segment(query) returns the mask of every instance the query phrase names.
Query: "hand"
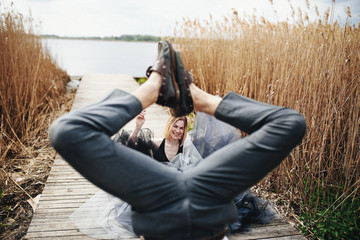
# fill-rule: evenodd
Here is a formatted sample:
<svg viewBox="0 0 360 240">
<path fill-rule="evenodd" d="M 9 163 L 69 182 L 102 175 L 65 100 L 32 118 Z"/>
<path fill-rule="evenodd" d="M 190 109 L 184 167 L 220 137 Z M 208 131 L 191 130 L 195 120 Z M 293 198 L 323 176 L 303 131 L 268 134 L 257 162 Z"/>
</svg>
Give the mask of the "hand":
<svg viewBox="0 0 360 240">
<path fill-rule="evenodd" d="M 137 128 L 141 128 L 145 122 L 145 114 L 146 110 L 143 110 L 136 118 L 136 126 Z"/>
</svg>

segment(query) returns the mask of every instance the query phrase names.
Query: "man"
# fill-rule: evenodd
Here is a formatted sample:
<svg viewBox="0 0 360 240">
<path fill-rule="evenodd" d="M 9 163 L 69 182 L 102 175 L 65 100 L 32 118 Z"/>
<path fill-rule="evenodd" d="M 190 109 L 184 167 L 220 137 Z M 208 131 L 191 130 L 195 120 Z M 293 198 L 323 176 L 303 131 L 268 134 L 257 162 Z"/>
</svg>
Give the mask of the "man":
<svg viewBox="0 0 360 240">
<path fill-rule="evenodd" d="M 55 121 L 50 130 L 51 143 L 61 156 L 86 178 L 97 186 L 129 203 L 133 209 L 132 222 L 135 233 L 143 236 L 146 240 L 155 239 L 222 239 L 225 235 L 225 225 L 233 222 L 236 218 L 236 208 L 232 200 L 237 195 L 255 184 L 280 163 L 301 140 L 306 130 L 305 120 L 300 114 L 291 109 L 264 104 L 231 92 L 222 99 L 202 91 L 192 81 L 191 74 L 184 69 L 179 53 L 174 50 L 169 42 L 162 40 L 159 44 L 158 60 L 147 70 L 148 80 L 132 93 L 115 90 L 103 100 L 79 110 L 68 113 Z M 155 103 L 170 107 L 172 115 L 178 116 L 185 115 L 193 110 L 207 113 L 249 134 L 249 135 L 218 150 L 194 166 L 181 172 L 163 165 L 141 153 L 112 141 L 110 137 L 146 108 Z"/>
</svg>

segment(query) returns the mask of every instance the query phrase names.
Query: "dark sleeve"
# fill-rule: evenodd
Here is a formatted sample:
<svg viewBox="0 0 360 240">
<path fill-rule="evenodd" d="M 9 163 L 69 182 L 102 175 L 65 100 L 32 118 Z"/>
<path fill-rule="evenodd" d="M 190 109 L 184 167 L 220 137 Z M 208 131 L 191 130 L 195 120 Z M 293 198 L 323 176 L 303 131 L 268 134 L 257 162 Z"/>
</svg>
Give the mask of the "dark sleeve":
<svg viewBox="0 0 360 240">
<path fill-rule="evenodd" d="M 119 132 L 114 135 L 113 140 L 118 143 L 129 147 L 145 154 L 153 158 L 154 157 L 154 153 L 157 149 L 156 145 L 153 141 L 154 136 L 153 131 L 148 128 L 144 128 L 140 130 L 138 135 L 134 141 L 130 138 L 131 132 L 129 132 L 123 129 Z"/>
</svg>

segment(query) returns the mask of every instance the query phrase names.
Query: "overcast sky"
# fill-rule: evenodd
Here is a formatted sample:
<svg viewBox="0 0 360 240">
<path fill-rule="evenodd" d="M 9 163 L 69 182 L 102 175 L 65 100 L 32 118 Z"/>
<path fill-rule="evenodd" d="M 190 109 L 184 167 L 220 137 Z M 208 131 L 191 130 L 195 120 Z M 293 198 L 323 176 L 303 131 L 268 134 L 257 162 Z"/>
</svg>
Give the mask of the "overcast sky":
<svg viewBox="0 0 360 240">
<path fill-rule="evenodd" d="M 306 9 L 306 0 L 273 0 L 273 5 L 267 0 L 150 0 L 11 0 L 0 0 L 1 3 L 0 10 L 3 11 L 4 6 L 8 6 L 12 1 L 15 9 L 29 17 L 30 10 L 33 17 L 41 26 L 38 30 L 40 34 L 53 34 L 63 36 L 117 36 L 125 34 L 146 34 L 158 36 L 173 35 L 174 28 L 176 21 L 182 22 L 183 17 L 193 19 L 208 19 L 210 14 L 216 19 L 222 18 L 229 15 L 232 8 L 238 11 L 240 16 L 253 13 L 256 8 L 256 16 L 263 16 L 271 21 L 284 20 L 291 17 L 290 2 L 296 10 L 299 6 L 303 12 L 307 12 L 311 20 L 316 19 L 315 6 L 317 6 L 321 15 L 323 15 L 327 8 L 331 7 L 332 0 L 309 0 L 310 5 L 310 9 Z M 351 24 L 358 24 L 360 17 L 360 0 L 336 0 L 334 19 L 338 20 L 343 25 L 346 21 L 345 7 L 350 6 L 352 14 Z M 277 17 L 274 16 L 274 10 L 277 10 Z"/>
</svg>

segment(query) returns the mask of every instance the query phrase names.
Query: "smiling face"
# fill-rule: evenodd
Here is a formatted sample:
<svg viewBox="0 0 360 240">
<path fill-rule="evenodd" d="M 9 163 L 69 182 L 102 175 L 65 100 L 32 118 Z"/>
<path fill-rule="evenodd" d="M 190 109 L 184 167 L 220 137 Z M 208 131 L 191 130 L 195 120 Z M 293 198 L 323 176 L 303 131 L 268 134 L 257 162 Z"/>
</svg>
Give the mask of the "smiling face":
<svg viewBox="0 0 360 240">
<path fill-rule="evenodd" d="M 170 116 L 168 119 L 164 128 L 164 138 L 168 141 L 179 140 L 181 147 L 184 143 L 185 139 L 187 136 L 187 132 L 188 122 L 186 117 L 178 117 Z"/>
<path fill-rule="evenodd" d="M 185 129 L 185 125 L 184 120 L 177 120 L 173 125 L 170 131 L 170 135 L 171 139 L 175 140 L 179 140 L 183 138 Z"/>
</svg>

